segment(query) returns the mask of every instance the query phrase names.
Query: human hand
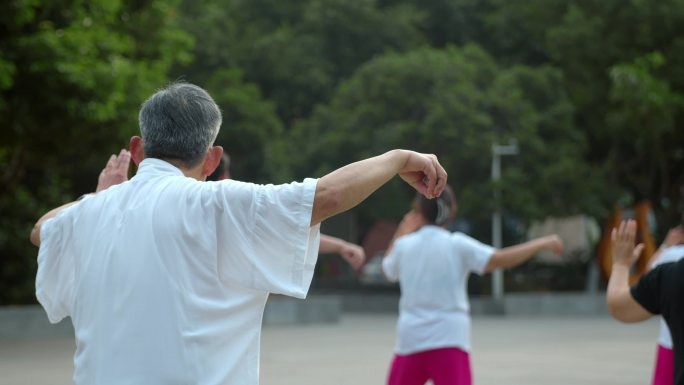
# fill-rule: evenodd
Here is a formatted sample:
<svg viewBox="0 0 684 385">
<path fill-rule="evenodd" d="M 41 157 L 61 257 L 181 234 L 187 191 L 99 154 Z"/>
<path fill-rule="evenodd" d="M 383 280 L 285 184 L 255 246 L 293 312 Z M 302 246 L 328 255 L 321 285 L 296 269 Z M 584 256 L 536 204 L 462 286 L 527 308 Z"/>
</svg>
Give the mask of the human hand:
<svg viewBox="0 0 684 385">
<path fill-rule="evenodd" d="M 635 248 L 636 228 L 636 221 L 629 219 L 631 220 L 622 221 L 618 228 L 614 228 L 611 235 L 612 243 L 612 256 L 613 264 L 618 264 L 629 268 L 639 257 L 644 247 L 644 244 L 638 244 Z"/>
<path fill-rule="evenodd" d="M 399 172 L 400 177 L 419 192 L 428 198 L 434 198 L 440 195 L 446 186 L 447 180 L 447 173 L 438 161 L 436 156 L 432 154 L 424 154 L 411 151 L 406 151 L 408 155 L 406 162 Z"/>
<path fill-rule="evenodd" d="M 114 185 L 119 184 L 127 180 L 128 180 L 128 171 L 131 159 L 129 151 L 122 149 L 118 155 L 111 155 L 105 167 L 101 172 L 99 176 L 96 191 L 97 192 L 104 190 Z"/>
<path fill-rule="evenodd" d="M 545 245 L 546 249 L 551 251 L 557 255 L 562 255 L 564 248 L 564 244 L 561 238 L 556 234 L 555 234 L 544 237 Z"/>
<path fill-rule="evenodd" d="M 365 252 L 363 248 L 355 244 L 345 242 L 340 249 L 339 253 L 348 264 L 356 271 L 362 266 L 365 261 Z"/>
<path fill-rule="evenodd" d="M 662 246 L 667 247 L 678 245 L 684 243 L 684 227 L 680 225 L 669 230 L 667 236 L 663 242 Z"/>
</svg>

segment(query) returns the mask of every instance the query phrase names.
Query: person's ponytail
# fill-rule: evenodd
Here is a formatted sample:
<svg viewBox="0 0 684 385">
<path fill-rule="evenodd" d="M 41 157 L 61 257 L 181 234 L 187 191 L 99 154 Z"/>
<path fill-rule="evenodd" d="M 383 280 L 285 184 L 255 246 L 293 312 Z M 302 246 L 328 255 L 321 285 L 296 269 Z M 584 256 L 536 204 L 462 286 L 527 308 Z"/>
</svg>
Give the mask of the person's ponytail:
<svg viewBox="0 0 684 385">
<path fill-rule="evenodd" d="M 452 218 L 455 211 L 455 199 L 451 189 L 448 185 L 438 198 L 429 199 L 419 194 L 416 197 L 416 206 L 421 212 L 427 222 L 435 225 L 442 226 L 448 222 Z"/>
</svg>

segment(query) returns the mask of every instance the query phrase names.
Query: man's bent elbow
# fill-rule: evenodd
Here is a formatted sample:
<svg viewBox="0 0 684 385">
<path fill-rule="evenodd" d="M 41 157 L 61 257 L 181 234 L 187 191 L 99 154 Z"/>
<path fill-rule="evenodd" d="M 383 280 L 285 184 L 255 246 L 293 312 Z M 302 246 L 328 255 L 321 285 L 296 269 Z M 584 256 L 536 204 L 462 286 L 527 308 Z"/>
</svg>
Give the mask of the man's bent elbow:
<svg viewBox="0 0 684 385">
<path fill-rule="evenodd" d="M 643 321 L 651 317 L 652 315 L 635 302 L 631 302 L 627 300 L 619 295 L 612 295 L 609 293 L 606 299 L 608 310 L 611 316 L 616 320 L 625 323 L 634 323 Z"/>
<path fill-rule="evenodd" d="M 343 205 L 342 191 L 339 189 L 332 186 L 320 186 L 320 183 L 318 188 L 317 188 L 312 211 L 311 224 L 313 226 L 334 215 L 338 214 L 344 210 Z"/>
<path fill-rule="evenodd" d="M 500 250 L 496 250 L 491 256 L 484 269 L 484 273 L 490 273 L 497 269 L 501 269 L 506 268 L 505 263 L 505 257 L 502 255 Z"/>
<path fill-rule="evenodd" d="M 628 322 L 625 318 L 623 312 L 620 307 L 617 300 L 616 300 L 610 296 L 607 296 L 606 301 L 607 307 L 610 315 L 616 320 L 622 322 Z"/>
</svg>

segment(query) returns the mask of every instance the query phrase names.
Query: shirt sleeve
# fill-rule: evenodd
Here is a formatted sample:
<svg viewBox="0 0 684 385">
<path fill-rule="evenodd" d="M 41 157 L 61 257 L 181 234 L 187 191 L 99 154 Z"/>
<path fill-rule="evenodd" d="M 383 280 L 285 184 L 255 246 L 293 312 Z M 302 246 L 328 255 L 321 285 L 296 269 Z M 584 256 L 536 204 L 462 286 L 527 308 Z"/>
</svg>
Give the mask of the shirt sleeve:
<svg viewBox="0 0 684 385">
<path fill-rule="evenodd" d="M 70 314 L 73 302 L 73 289 L 75 276 L 73 262 L 73 256 L 69 248 L 72 229 L 70 216 L 66 212 L 69 208 L 48 220 L 41 225 L 40 234 L 40 246 L 38 254 L 38 266 L 35 284 L 36 288 L 36 297 L 44 309 L 51 323 L 57 323 Z"/>
<path fill-rule="evenodd" d="M 464 260 L 466 269 L 479 275 L 483 274 L 488 263 L 492 255 L 496 249 L 462 233 L 454 233 L 453 235 L 456 251 Z"/>
<path fill-rule="evenodd" d="M 249 197 L 238 202 L 226 196 L 226 205 L 234 206 L 227 210 L 226 220 L 234 222 L 229 226 L 223 226 L 224 234 L 217 234 L 220 239 L 218 261 L 219 276 L 226 283 L 237 283 L 252 289 L 287 295 L 299 298 L 305 298 L 309 289 L 318 255 L 320 235 L 320 225 L 310 226 L 317 179 L 307 179 L 302 183 L 293 183 L 281 185 L 263 185 L 241 184 L 242 196 L 246 193 Z"/>
<path fill-rule="evenodd" d="M 395 240 L 394 244 L 390 253 L 385 256 L 382 260 L 382 269 L 384 274 L 389 281 L 393 282 L 397 282 L 399 279 L 400 270 L 399 272 L 399 256 L 403 249 L 404 245 L 401 237 Z"/>
<path fill-rule="evenodd" d="M 653 267 L 659 266 L 659 265 L 671 262 L 675 262 L 684 257 L 684 246 L 680 245 L 672 246 L 665 249 L 661 252 L 657 259 L 653 263 Z"/>
<path fill-rule="evenodd" d="M 661 303 L 661 293 L 663 272 L 665 268 L 672 265 L 672 263 L 668 263 L 659 266 L 644 275 L 630 290 L 631 294 L 635 301 L 639 303 L 646 310 L 653 314 L 662 314 Z"/>
</svg>

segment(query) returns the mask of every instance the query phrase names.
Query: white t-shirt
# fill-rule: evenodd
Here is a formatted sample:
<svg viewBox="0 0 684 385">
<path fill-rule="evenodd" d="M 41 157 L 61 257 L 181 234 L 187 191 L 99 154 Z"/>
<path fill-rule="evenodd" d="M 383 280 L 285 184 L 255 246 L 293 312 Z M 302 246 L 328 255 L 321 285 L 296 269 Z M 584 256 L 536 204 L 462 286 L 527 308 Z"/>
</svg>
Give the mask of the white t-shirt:
<svg viewBox="0 0 684 385">
<path fill-rule="evenodd" d="M 42 226 L 35 293 L 52 323 L 70 315 L 75 331 L 76 343 L 74 383 L 89 385 L 115 384 L 146 385 L 195 384 L 211 385 L 228 384 L 258 384 L 260 336 L 263 311 L 269 292 L 304 298 L 310 285 L 318 252 L 319 226 L 309 227 L 317 180 L 308 179 L 301 183 L 262 186 L 235 181 L 201 182 L 184 176 L 178 168 L 159 159 L 146 159 L 141 164 L 136 176 L 129 181 L 109 188 L 66 209 Z"/>
<path fill-rule="evenodd" d="M 662 251 L 657 260 L 653 261 L 653 267 L 663 264 L 672 262 L 676 262 L 683 258 L 684 258 L 684 245 L 677 245 L 669 247 Z M 662 316 L 660 322 L 661 323 L 659 337 L 659 345 L 672 350 L 673 342 L 669 329 Z"/>
<path fill-rule="evenodd" d="M 495 249 L 461 233 L 451 233 L 437 226 L 425 225 L 415 232 L 397 239 L 391 252 L 383 260 L 383 271 L 390 280 L 399 282 L 401 290 L 400 311 L 397 327 L 397 339 L 395 349 L 396 354 L 406 354 L 446 347 L 456 347 L 466 351 L 470 351 L 470 323 L 467 281 L 471 271 L 481 275 Z"/>
</svg>

